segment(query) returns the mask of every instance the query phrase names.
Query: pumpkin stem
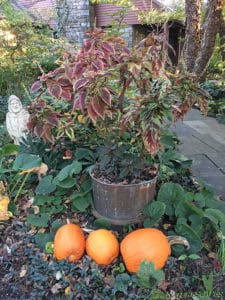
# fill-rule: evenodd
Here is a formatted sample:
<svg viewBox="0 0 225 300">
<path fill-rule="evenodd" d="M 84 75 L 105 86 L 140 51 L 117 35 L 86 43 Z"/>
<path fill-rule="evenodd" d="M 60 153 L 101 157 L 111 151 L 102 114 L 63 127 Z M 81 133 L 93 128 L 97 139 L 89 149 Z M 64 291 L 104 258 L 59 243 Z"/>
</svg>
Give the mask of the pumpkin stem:
<svg viewBox="0 0 225 300">
<path fill-rule="evenodd" d="M 66 222 L 67 224 L 71 224 L 69 217 L 68 219 L 67 217 Z"/>
<path fill-rule="evenodd" d="M 168 236 L 167 238 L 169 243 L 171 244 L 169 245 L 177 244 L 181 244 L 187 247 L 188 250 L 190 247 L 190 245 L 187 239 L 181 236 Z"/>
</svg>

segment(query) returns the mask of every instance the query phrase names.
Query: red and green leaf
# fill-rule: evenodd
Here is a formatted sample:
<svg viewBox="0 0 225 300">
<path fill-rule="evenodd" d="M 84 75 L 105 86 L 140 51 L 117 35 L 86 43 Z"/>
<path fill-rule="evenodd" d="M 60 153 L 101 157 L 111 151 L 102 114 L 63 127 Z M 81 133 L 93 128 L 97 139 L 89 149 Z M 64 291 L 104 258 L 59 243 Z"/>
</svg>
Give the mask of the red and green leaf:
<svg viewBox="0 0 225 300">
<path fill-rule="evenodd" d="M 98 115 L 96 113 L 93 108 L 91 103 L 90 102 L 87 109 L 88 113 L 88 114 L 91 119 L 93 123 L 96 123 Z"/>
<path fill-rule="evenodd" d="M 33 93 L 39 90 L 42 86 L 42 82 L 38 80 L 39 81 L 37 81 L 32 85 L 30 91 L 31 89 L 32 94 Z"/>
<path fill-rule="evenodd" d="M 102 118 L 104 118 L 105 112 L 105 103 L 100 100 L 102 99 L 96 96 L 94 96 L 91 101 L 92 107 L 96 114 Z"/>
<path fill-rule="evenodd" d="M 105 87 L 103 87 L 101 91 L 100 96 L 103 102 L 109 106 L 111 106 L 111 99 L 112 101 L 111 96 L 109 89 Z"/>
</svg>

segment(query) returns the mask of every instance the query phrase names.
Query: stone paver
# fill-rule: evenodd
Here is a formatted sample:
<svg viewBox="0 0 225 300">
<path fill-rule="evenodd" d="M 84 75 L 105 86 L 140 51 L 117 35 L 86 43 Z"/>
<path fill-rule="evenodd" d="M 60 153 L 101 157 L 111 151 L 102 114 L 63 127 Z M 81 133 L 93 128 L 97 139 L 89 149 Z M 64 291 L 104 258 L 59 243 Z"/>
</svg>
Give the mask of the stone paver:
<svg viewBox="0 0 225 300">
<path fill-rule="evenodd" d="M 209 184 L 212 185 L 218 194 L 225 198 L 225 125 L 219 123 L 213 118 L 204 116 L 196 109 L 192 109 L 185 117 L 184 121 L 179 123 L 171 129 L 176 131 L 180 141 L 179 150 L 181 152 L 193 160 L 192 170 L 194 177 L 202 179 Z"/>
</svg>

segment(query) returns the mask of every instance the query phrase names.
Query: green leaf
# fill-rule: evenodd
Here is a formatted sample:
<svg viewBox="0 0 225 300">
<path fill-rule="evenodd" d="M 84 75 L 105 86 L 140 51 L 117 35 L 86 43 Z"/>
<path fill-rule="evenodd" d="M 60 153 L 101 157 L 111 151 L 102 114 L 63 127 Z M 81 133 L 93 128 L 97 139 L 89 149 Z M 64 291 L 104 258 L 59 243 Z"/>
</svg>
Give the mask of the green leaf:
<svg viewBox="0 0 225 300">
<path fill-rule="evenodd" d="M 73 170 L 73 174 L 79 174 L 82 170 L 82 163 L 76 160 L 75 161 L 74 160 L 72 164 Z"/>
<path fill-rule="evenodd" d="M 186 238 L 190 244 L 191 248 L 190 246 L 189 252 L 194 253 L 198 253 L 202 248 L 203 247 L 200 236 L 188 225 L 186 224 L 179 224 L 175 226 L 175 229 L 178 235 L 182 236 Z"/>
<path fill-rule="evenodd" d="M 69 165 L 68 165 L 62 169 L 60 171 L 55 178 L 56 181 L 62 181 L 68 177 L 72 176 L 73 172 L 73 165 L 71 164 Z"/>
<path fill-rule="evenodd" d="M 75 211 L 77 210 L 83 212 L 84 212 L 91 203 L 92 198 L 91 193 L 81 193 L 77 192 L 79 193 L 74 193 L 73 196 L 72 207 Z"/>
<path fill-rule="evenodd" d="M 167 298 L 166 294 L 160 290 L 158 289 L 153 289 L 150 294 L 149 300 L 166 300 Z"/>
<path fill-rule="evenodd" d="M 27 218 L 27 223 L 33 225 L 37 227 L 46 227 L 48 226 L 48 222 L 50 217 L 49 214 L 45 213 L 41 213 L 43 214 L 29 214 Z"/>
<path fill-rule="evenodd" d="M 206 200 L 203 194 L 201 193 L 202 192 L 195 194 L 194 199 L 198 207 L 204 208 L 206 204 Z"/>
<path fill-rule="evenodd" d="M 56 190 L 56 185 L 53 180 L 53 176 L 52 175 L 48 175 L 48 176 L 43 177 L 37 186 L 35 191 L 37 195 L 46 195 L 51 193 Z"/>
<path fill-rule="evenodd" d="M 195 254 L 190 254 L 188 257 L 193 260 L 200 259 L 201 257 L 199 255 Z"/>
<path fill-rule="evenodd" d="M 207 208 L 209 209 L 206 209 L 204 213 L 204 217 L 208 218 L 210 221 L 217 225 L 219 222 L 223 222 L 225 220 L 225 216 L 220 210 L 211 208 Z"/>
<path fill-rule="evenodd" d="M 51 243 L 51 245 L 54 237 L 54 233 L 37 233 L 35 236 L 35 243 L 40 247 L 42 251 L 46 250 L 46 244 Z"/>
<path fill-rule="evenodd" d="M 0 149 L 0 155 L 4 157 L 7 156 L 13 155 L 17 153 L 18 153 L 19 149 L 19 146 L 14 144 L 6 144 L 1 148 Z"/>
<path fill-rule="evenodd" d="M 141 285 L 147 288 L 155 286 L 160 282 L 164 280 L 165 279 L 165 275 L 163 271 L 164 270 L 156 270 L 153 262 L 151 262 L 143 261 L 140 265 L 137 273 L 138 281 Z"/>
<path fill-rule="evenodd" d="M 71 188 L 77 184 L 77 182 L 76 178 L 68 177 L 61 181 L 54 180 L 54 183 L 58 186 L 62 188 L 68 189 Z"/>
<path fill-rule="evenodd" d="M 28 154 L 26 153 L 22 153 L 17 156 L 14 162 L 13 167 L 14 170 L 27 170 L 35 167 L 39 167 L 41 164 L 41 158 L 39 156 L 35 155 Z"/>
<path fill-rule="evenodd" d="M 144 227 L 151 227 L 157 223 L 158 223 L 161 218 L 165 212 L 166 206 L 165 204 L 159 201 L 153 201 L 155 202 L 151 202 L 146 208 L 145 206 L 144 212 L 148 217 L 149 218 L 144 221 Z"/>
<path fill-rule="evenodd" d="M 183 261 L 186 259 L 187 259 L 188 256 L 184 254 L 180 255 L 178 258 L 178 260 Z"/>
<path fill-rule="evenodd" d="M 166 183 L 162 185 L 158 193 L 158 195 L 157 200 L 166 204 L 166 207 L 165 212 L 168 216 L 173 217 L 175 213 L 175 208 L 178 203 L 185 197 L 185 192 L 183 188 L 178 184 L 170 183 Z"/>
<path fill-rule="evenodd" d="M 129 275 L 126 273 L 121 273 L 123 274 L 118 274 L 115 278 L 114 286 L 113 291 L 114 294 L 119 291 L 120 292 L 126 293 L 131 281 L 130 275 Z"/>
<path fill-rule="evenodd" d="M 109 229 L 111 228 L 111 224 L 108 220 L 99 218 L 100 219 L 96 219 L 93 224 L 94 227 L 98 228 L 102 228 Z"/>
</svg>

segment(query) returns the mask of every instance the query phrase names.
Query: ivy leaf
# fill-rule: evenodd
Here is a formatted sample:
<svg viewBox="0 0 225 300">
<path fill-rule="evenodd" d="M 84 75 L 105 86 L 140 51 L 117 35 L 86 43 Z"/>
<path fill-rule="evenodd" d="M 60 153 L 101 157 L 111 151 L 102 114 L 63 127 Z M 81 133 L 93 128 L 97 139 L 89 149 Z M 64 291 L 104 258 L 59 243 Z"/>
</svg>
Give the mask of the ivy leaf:
<svg viewBox="0 0 225 300">
<path fill-rule="evenodd" d="M 35 191 L 37 195 L 45 195 L 49 194 L 54 191 L 55 191 L 56 187 L 56 185 L 53 180 L 53 176 L 51 175 L 49 175 L 42 178 L 42 179 L 37 186 Z"/>
<path fill-rule="evenodd" d="M 123 274 L 118 274 L 115 278 L 114 286 L 113 291 L 114 294 L 119 291 L 120 292 L 126 293 L 131 281 L 130 275 L 129 275 L 126 273 L 121 273 Z"/>
<path fill-rule="evenodd" d="M 37 227 L 46 227 L 48 226 L 48 222 L 50 217 L 49 214 L 45 213 L 41 213 L 43 214 L 29 214 L 27 218 L 27 223 L 33 225 Z"/>
</svg>

